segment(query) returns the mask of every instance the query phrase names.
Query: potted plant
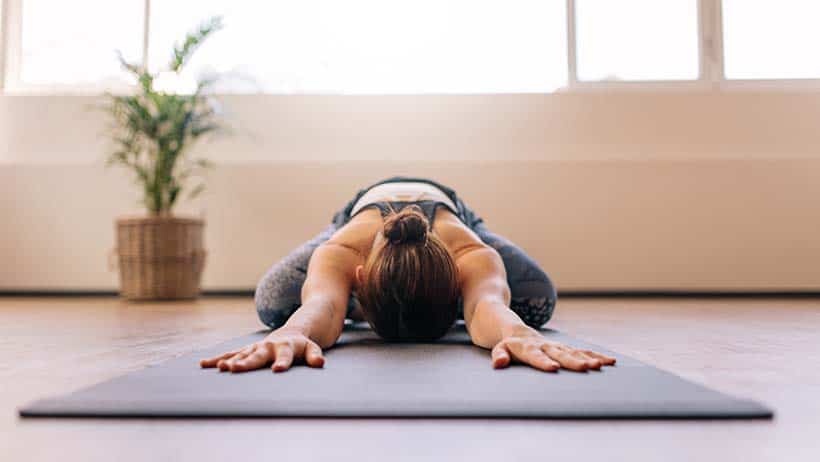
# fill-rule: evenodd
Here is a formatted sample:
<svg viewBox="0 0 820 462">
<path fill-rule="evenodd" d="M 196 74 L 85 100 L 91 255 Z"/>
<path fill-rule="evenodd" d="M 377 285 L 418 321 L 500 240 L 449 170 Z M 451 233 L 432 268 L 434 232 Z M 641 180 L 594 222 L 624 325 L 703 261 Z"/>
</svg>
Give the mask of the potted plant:
<svg viewBox="0 0 820 462">
<path fill-rule="evenodd" d="M 166 70 L 150 73 L 145 63 L 139 65 L 127 62 L 120 53 L 120 63 L 138 82 L 137 89 L 133 94 L 123 95 L 108 94 L 106 109 L 114 121 L 111 137 L 115 147 L 108 158 L 108 165 L 119 165 L 132 171 L 141 190 L 143 203 L 147 211 L 147 216 L 124 218 L 116 220 L 116 250 L 119 262 L 121 295 L 131 300 L 193 298 L 198 296 L 201 276 L 205 261 L 203 238 L 204 220 L 197 218 L 175 216 L 172 212 L 175 205 L 184 197 L 192 198 L 204 190 L 200 175 L 210 164 L 205 158 L 194 158 L 190 151 L 191 146 L 204 135 L 220 129 L 221 125 L 215 102 L 206 90 L 215 82 L 213 78 L 188 81 L 182 78 L 182 71 L 193 54 L 206 39 L 223 26 L 219 17 L 205 22 L 174 46 L 172 58 Z"/>
</svg>

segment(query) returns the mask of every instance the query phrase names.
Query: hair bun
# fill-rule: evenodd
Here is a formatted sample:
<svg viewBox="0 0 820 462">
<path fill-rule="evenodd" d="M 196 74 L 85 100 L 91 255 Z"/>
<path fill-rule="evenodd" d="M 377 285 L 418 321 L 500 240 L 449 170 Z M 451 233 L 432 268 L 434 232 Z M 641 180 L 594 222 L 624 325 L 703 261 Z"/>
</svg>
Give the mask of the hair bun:
<svg viewBox="0 0 820 462">
<path fill-rule="evenodd" d="M 407 242 L 425 242 L 427 237 L 429 222 L 421 210 L 417 205 L 409 205 L 400 211 L 392 213 L 385 219 L 383 235 L 393 244 L 399 244 Z"/>
</svg>

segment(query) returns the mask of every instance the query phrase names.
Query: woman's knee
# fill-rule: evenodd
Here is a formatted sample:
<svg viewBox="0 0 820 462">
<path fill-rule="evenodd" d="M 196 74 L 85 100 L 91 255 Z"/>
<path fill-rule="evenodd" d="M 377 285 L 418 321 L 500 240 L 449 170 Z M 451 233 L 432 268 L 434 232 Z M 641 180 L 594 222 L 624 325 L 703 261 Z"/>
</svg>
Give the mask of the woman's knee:
<svg viewBox="0 0 820 462">
<path fill-rule="evenodd" d="M 285 323 L 301 304 L 301 290 L 306 278 L 307 268 L 312 254 L 319 245 L 328 240 L 337 229 L 336 224 L 330 224 L 317 235 L 292 251 L 268 270 L 258 284 L 255 293 L 255 302 L 259 318 L 266 325 L 272 328 L 277 328 Z"/>
<path fill-rule="evenodd" d="M 274 265 L 259 282 L 256 289 L 254 298 L 258 316 L 265 325 L 274 329 L 282 326 L 301 304 L 301 289 L 305 279 L 305 273 L 298 268 L 289 265 L 283 260 Z"/>
<path fill-rule="evenodd" d="M 554 312 L 557 300 L 557 292 L 554 285 L 548 275 L 539 269 L 535 271 L 531 269 L 529 274 L 536 277 L 521 281 L 516 281 L 511 284 L 511 307 L 528 326 L 535 328 L 540 328 L 550 320 Z"/>
</svg>

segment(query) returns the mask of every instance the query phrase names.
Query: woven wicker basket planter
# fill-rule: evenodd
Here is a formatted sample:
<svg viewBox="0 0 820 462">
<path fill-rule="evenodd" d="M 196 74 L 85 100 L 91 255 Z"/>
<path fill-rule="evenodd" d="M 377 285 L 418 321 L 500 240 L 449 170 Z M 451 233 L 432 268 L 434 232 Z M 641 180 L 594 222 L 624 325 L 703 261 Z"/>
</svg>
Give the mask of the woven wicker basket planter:
<svg viewBox="0 0 820 462">
<path fill-rule="evenodd" d="M 190 299 L 199 296 L 201 275 L 204 267 L 206 253 L 203 246 L 203 220 L 197 219 L 173 217 L 141 217 L 139 218 L 124 218 L 116 221 L 117 249 L 120 277 L 120 292 L 123 297 L 130 300 Z"/>
</svg>

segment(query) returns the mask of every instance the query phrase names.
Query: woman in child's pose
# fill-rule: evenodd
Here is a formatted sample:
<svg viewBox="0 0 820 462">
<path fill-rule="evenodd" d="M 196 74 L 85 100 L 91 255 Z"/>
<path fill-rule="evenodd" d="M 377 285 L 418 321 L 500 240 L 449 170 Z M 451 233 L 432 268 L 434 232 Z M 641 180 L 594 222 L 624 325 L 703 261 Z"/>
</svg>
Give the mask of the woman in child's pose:
<svg viewBox="0 0 820 462">
<path fill-rule="evenodd" d="M 550 320 L 556 301 L 556 292 L 546 273 L 517 246 L 488 230 L 481 219 L 449 188 L 428 178 L 391 177 L 361 190 L 336 214 L 328 228 L 274 265 L 259 283 L 255 299 L 260 320 L 274 329 L 266 338 L 245 348 L 201 361 L 202 367 L 218 367 L 221 371 L 242 372 L 271 365 L 274 372 L 285 371 L 298 361 L 315 368 L 324 366 L 322 349 L 332 347 L 342 332 L 345 318 L 367 321 L 382 338 L 394 341 L 429 341 L 443 336 L 460 315 L 474 344 L 491 350 L 492 367 L 502 368 L 516 361 L 547 372 L 564 368 L 580 371 L 615 364 L 614 358 L 547 340 L 536 330 Z"/>
</svg>

